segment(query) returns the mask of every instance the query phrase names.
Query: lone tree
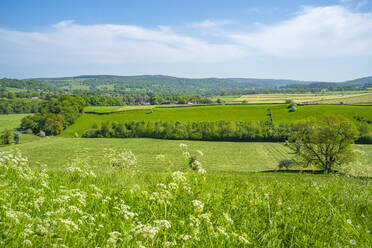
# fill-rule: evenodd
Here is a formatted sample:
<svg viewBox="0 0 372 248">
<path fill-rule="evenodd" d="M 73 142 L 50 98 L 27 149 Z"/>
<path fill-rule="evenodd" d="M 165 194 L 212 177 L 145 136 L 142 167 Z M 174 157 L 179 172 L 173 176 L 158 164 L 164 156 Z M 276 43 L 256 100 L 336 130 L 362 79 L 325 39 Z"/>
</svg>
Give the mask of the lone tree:
<svg viewBox="0 0 372 248">
<path fill-rule="evenodd" d="M 314 165 L 322 169 L 327 173 L 332 172 L 335 168 L 352 161 L 353 159 L 353 152 L 351 145 L 358 136 L 358 131 L 355 125 L 350 121 L 342 116 L 328 115 L 324 115 L 317 119 L 312 117 L 298 122 L 295 124 L 293 133 L 285 144 L 296 154 L 295 159 L 296 162 L 305 166 Z"/>
</svg>

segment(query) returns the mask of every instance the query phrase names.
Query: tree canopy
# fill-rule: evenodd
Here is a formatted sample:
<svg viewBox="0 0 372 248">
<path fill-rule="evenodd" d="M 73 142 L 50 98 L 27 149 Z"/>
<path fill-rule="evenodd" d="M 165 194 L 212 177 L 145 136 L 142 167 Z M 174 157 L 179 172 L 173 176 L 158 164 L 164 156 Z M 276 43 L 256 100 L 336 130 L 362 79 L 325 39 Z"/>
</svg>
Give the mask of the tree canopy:
<svg viewBox="0 0 372 248">
<path fill-rule="evenodd" d="M 328 173 L 336 168 L 352 161 L 353 159 L 353 151 L 351 145 L 358 137 L 358 130 L 354 124 L 343 116 L 339 116 L 327 114 L 319 118 L 314 118 L 312 117 L 295 123 L 293 131 L 286 144 L 292 150 L 293 150 L 296 156 L 295 158 L 296 162 L 306 166 L 313 165 L 319 167 Z"/>
</svg>

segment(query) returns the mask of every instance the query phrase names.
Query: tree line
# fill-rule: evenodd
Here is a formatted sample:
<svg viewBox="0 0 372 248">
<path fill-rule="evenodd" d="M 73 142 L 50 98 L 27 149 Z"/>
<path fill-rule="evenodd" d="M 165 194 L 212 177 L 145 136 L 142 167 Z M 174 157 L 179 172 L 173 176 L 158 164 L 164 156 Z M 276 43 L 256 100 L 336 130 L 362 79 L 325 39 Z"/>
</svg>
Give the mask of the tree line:
<svg viewBox="0 0 372 248">
<path fill-rule="evenodd" d="M 0 114 L 4 114 L 25 113 L 38 113 L 40 110 L 43 103 L 43 101 L 41 100 L 21 99 L 0 99 Z"/>
<path fill-rule="evenodd" d="M 99 127 L 95 122 L 91 128 L 84 131 L 83 137 L 88 138 L 153 138 L 162 139 L 185 140 L 220 141 L 260 142 L 285 142 L 295 132 L 296 128 L 295 124 L 287 124 L 283 123 L 277 125 L 270 122 L 255 121 L 239 122 L 220 120 L 222 121 L 184 122 L 160 121 L 137 121 L 115 122 L 103 122 Z M 363 144 L 372 144 L 372 133 L 360 133 L 355 143 Z"/>
</svg>

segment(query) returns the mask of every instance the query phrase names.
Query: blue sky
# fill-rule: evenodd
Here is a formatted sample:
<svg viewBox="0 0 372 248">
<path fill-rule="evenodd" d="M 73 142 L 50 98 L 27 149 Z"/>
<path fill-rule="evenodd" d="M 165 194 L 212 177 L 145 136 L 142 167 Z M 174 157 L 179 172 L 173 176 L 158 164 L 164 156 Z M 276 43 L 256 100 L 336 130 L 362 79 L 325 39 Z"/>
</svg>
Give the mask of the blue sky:
<svg viewBox="0 0 372 248">
<path fill-rule="evenodd" d="M 208 1 L 161 1 L 110 1 L 56 0 L 34 1 L 20 0 L 16 1 L 2 0 L 0 4 L 0 77 L 14 77 L 18 78 L 99 74 L 131 75 L 148 74 L 163 74 L 190 77 L 238 77 L 283 78 L 307 80 L 340 81 L 372 75 L 372 4 L 367 0 L 310 1 L 303 0 L 291 1 L 286 0 L 278 1 Z"/>
</svg>

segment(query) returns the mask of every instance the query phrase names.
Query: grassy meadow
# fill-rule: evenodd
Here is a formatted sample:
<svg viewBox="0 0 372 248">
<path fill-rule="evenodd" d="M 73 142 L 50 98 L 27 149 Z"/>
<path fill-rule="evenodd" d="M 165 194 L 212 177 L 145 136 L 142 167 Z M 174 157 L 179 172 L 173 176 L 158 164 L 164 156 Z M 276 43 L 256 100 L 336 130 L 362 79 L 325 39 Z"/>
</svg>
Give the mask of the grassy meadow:
<svg viewBox="0 0 372 248">
<path fill-rule="evenodd" d="M 138 162 L 144 170 L 151 171 L 164 171 L 164 167 L 156 161 L 156 156 L 160 154 L 165 155 L 167 160 L 172 161 L 172 169 L 181 169 L 184 163 L 179 147 L 181 143 L 187 144 L 192 150 L 198 150 L 203 152 L 204 156 L 199 156 L 205 168 L 210 172 L 223 173 L 245 173 L 277 169 L 279 161 L 283 159 L 288 159 L 292 156 L 290 152 L 282 143 L 256 142 L 220 142 L 198 141 L 160 140 L 156 139 L 138 138 L 121 139 L 109 138 L 98 138 L 94 139 L 51 137 L 40 138 L 35 135 L 33 141 L 30 136 L 24 141 L 21 140 L 21 144 L 4 147 L 1 150 L 7 151 L 17 149 L 24 155 L 29 158 L 30 164 L 33 166 L 44 164 L 54 168 L 58 168 L 78 158 L 86 160 L 90 165 L 100 166 L 105 160 L 105 155 L 108 149 L 115 149 L 119 150 L 123 148 L 129 149 L 136 154 Z M 358 151 L 359 160 L 363 163 L 365 169 L 371 176 L 372 172 L 372 145 L 354 145 L 354 149 Z"/>
<path fill-rule="evenodd" d="M 229 105 L 207 106 L 176 108 L 155 108 L 151 114 L 148 110 L 143 110 L 123 112 L 106 115 L 85 114 L 78 118 L 76 122 L 62 133 L 62 136 L 68 137 L 72 137 L 75 132 L 81 135 L 85 130 L 91 128 L 94 122 L 98 124 L 108 121 L 148 120 L 155 121 L 159 120 L 166 121 L 178 121 L 182 122 L 195 121 L 214 121 L 218 120 L 235 121 L 268 121 L 267 108 L 271 108 L 274 123 L 290 123 L 311 116 L 319 116 L 325 113 L 332 113 L 338 115 L 342 115 L 354 121 L 353 116 L 360 116 L 368 120 L 372 120 L 372 107 L 368 106 L 353 106 L 331 105 L 310 105 L 298 106 L 296 112 L 290 112 L 285 104 L 263 105 Z"/>
<path fill-rule="evenodd" d="M 131 146 L 129 140 L 124 140 L 121 145 L 113 146 L 114 140 L 107 140 L 106 146 L 119 149 L 106 151 L 102 163 L 93 163 L 84 156 L 61 158 L 59 153 L 70 153 L 68 147 L 84 139 L 69 140 L 62 138 L 46 138 L 41 141 L 17 146 L 21 151 L 13 152 L 3 148 L 0 152 L 0 201 L 2 206 L 0 212 L 2 236 L 0 246 L 7 247 L 48 246 L 89 247 L 252 247 L 369 247 L 372 240 L 370 232 L 372 225 L 370 196 L 372 192 L 370 181 L 335 175 L 316 175 L 276 173 L 234 174 L 213 170 L 213 166 L 203 162 L 209 156 L 216 157 L 219 152 L 225 155 L 234 150 L 221 145 L 220 150 L 208 150 L 210 142 L 198 142 L 206 144 L 205 154 L 201 160 L 204 170 L 190 171 L 184 163 L 173 167 L 165 157 L 152 158 L 153 170 L 142 163 L 140 151 L 151 153 L 146 140 L 138 140 L 138 150 L 129 151 L 123 149 Z M 33 162 L 44 159 L 38 151 L 28 149 L 39 147 L 41 153 L 50 154 L 44 162 L 62 161 L 60 165 L 37 166 Z M 187 152 L 195 152 L 196 142 L 188 142 Z M 182 154 L 178 141 L 168 146 Z M 77 153 L 94 154 L 95 150 L 78 151 L 76 146 L 71 148 Z M 100 150 L 95 141 L 89 146 L 87 141 L 80 148 L 91 147 Z M 35 155 L 27 160 L 23 157 L 22 152 Z M 249 165 L 252 159 L 247 156 L 244 164 Z M 52 146 L 54 141 L 55 151 L 46 148 Z M 261 168 L 267 162 L 261 158 Z M 67 145 L 60 149 L 62 143 Z"/>
<path fill-rule="evenodd" d="M 0 132 L 2 132 L 7 129 L 10 130 L 12 130 L 16 128 L 19 128 L 21 123 L 21 119 L 30 114 L 7 114 L 9 115 L 4 114 L 0 114 Z"/>
<path fill-rule="evenodd" d="M 291 156 L 283 145 L 279 143 L 254 143 L 220 142 L 184 141 L 147 139 L 103 139 L 63 138 L 55 137 L 53 138 L 44 138 L 36 142 L 25 143 L 14 146 L 9 146 L 2 149 L 7 150 L 16 148 L 20 150 L 22 154 L 29 158 L 31 165 L 44 164 L 57 168 L 78 157 L 85 159 L 91 164 L 98 165 L 104 162 L 105 149 L 116 149 L 127 148 L 131 150 L 136 154 L 139 165 L 140 164 L 149 171 L 161 171 L 164 169 L 155 159 L 157 155 L 164 154 L 173 164 L 175 169 L 180 169 L 184 162 L 179 147 L 180 143 L 188 144 L 192 149 L 201 151 L 206 155 L 201 158 L 206 169 L 210 171 L 225 172 L 248 172 L 272 169 L 276 169 L 279 161 L 280 160 Z"/>
</svg>

